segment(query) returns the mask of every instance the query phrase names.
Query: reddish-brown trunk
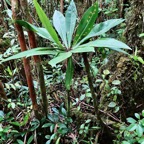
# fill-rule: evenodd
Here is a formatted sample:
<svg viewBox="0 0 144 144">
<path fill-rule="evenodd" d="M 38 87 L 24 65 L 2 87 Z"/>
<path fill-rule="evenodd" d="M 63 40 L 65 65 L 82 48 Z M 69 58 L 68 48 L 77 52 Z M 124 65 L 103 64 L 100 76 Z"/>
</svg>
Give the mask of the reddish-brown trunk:
<svg viewBox="0 0 144 144">
<path fill-rule="evenodd" d="M 33 81 L 31 73 L 30 64 L 28 59 L 27 58 L 23 58 L 24 69 L 25 71 L 27 82 L 29 89 L 30 97 L 32 101 L 33 108 L 35 111 L 36 112 L 38 107 L 37 105 L 36 96 L 34 88 Z M 25 40 L 23 30 L 21 26 L 15 23 L 16 31 L 17 29 L 18 39 L 21 49 L 21 51 L 26 51 L 27 49 Z M 15 20 L 20 19 L 20 12 L 19 7 L 20 9 L 20 4 L 18 0 L 11 0 L 12 11 L 13 15 L 13 19 Z"/>
<path fill-rule="evenodd" d="M 43 69 L 41 64 L 41 60 L 39 56 L 34 56 L 34 61 L 35 61 L 38 72 L 40 87 L 41 94 L 42 98 L 43 106 L 43 110 L 45 113 L 46 114 L 47 114 L 48 104 L 48 102 L 46 94 L 46 90 L 44 78 Z M 29 10 L 27 0 L 21 0 L 20 2 L 23 12 L 23 13 L 25 20 L 29 22 L 30 23 L 32 23 L 32 21 L 31 17 L 29 13 Z M 28 30 L 29 43 L 31 48 L 36 48 L 37 46 L 35 35 L 33 31 Z"/>
</svg>

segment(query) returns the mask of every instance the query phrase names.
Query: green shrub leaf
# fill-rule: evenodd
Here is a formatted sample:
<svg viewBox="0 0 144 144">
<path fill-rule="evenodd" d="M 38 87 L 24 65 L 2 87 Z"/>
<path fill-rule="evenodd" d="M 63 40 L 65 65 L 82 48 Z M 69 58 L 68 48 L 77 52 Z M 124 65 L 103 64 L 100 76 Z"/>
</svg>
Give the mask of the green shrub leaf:
<svg viewBox="0 0 144 144">
<path fill-rule="evenodd" d="M 81 39 L 88 35 L 91 30 L 93 27 L 95 22 L 98 15 L 98 3 L 96 2 L 95 1 L 94 5 L 89 8 L 84 14 L 78 26 L 76 33 L 76 37 L 74 39 L 74 43 L 73 45 L 77 44 Z"/>
<path fill-rule="evenodd" d="M 133 131 L 137 128 L 137 124 L 133 123 L 135 124 L 130 124 L 127 128 L 128 131 Z"/>
<path fill-rule="evenodd" d="M 22 140 L 18 139 L 17 140 L 18 144 L 24 144 L 24 142 Z"/>
<path fill-rule="evenodd" d="M 90 52 L 95 52 L 94 47 L 84 47 L 80 48 L 82 47 L 78 47 L 70 51 L 73 53 L 77 53 Z"/>
<path fill-rule="evenodd" d="M 119 80 L 115 80 L 111 83 L 114 85 L 120 85 L 121 82 Z"/>
<path fill-rule="evenodd" d="M 115 102 L 110 102 L 108 106 L 109 107 L 113 108 L 114 106 L 115 108 L 116 104 Z"/>
<path fill-rule="evenodd" d="M 130 49 L 131 51 L 131 48 L 124 43 L 115 39 L 111 38 L 102 38 L 88 43 L 86 44 L 84 44 L 78 47 L 88 47 L 86 46 L 93 47 L 106 47 L 113 50 L 120 50 L 121 48 L 126 49 Z"/>
<path fill-rule="evenodd" d="M 53 42 L 54 42 L 53 38 L 51 36 L 48 31 L 44 28 L 40 27 L 37 27 L 29 23 L 22 20 L 16 20 L 15 22 L 29 30 L 30 30 L 37 33 L 40 37 L 47 39 Z"/>
<path fill-rule="evenodd" d="M 72 57 L 68 58 L 68 64 L 66 72 L 65 85 L 66 89 L 69 90 L 70 90 L 70 88 L 72 81 L 74 69 L 73 60 L 72 62 Z"/>
<path fill-rule="evenodd" d="M 66 47 L 68 48 L 67 40 L 66 35 L 66 29 L 65 18 L 62 13 L 56 10 L 55 11 L 53 17 L 53 24 L 55 28 L 62 40 Z"/>
<path fill-rule="evenodd" d="M 34 137 L 35 136 L 31 135 L 28 140 L 27 143 L 27 144 L 31 144 L 34 138 Z"/>
<path fill-rule="evenodd" d="M 19 53 L 14 55 L 2 60 L 1 62 L 5 62 L 11 60 L 20 58 L 33 56 L 36 55 L 48 55 L 49 54 L 54 55 L 58 53 L 57 51 L 49 50 L 49 48 L 45 47 L 41 48 L 41 47 L 37 48 L 36 48 L 22 52 Z"/>
<path fill-rule="evenodd" d="M 52 124 L 53 123 L 47 123 L 43 125 L 42 128 L 50 127 Z"/>
<path fill-rule="evenodd" d="M 70 52 L 65 52 L 61 53 L 56 57 L 49 61 L 49 63 L 52 67 L 56 66 L 56 64 L 63 61 L 64 60 L 65 60 L 71 56 L 73 54 Z"/>
<path fill-rule="evenodd" d="M 125 141 L 123 141 L 122 144 L 131 144 L 129 142 Z"/>
<path fill-rule="evenodd" d="M 127 117 L 127 122 L 131 123 L 132 124 L 136 123 L 136 120 L 131 117 L 129 117 L 128 119 Z"/>
<path fill-rule="evenodd" d="M 124 19 L 110 19 L 112 20 L 108 20 L 104 22 L 102 22 L 100 23 L 95 25 L 94 27 L 86 37 L 79 42 L 81 43 L 88 39 L 92 37 L 98 36 L 103 34 L 110 30 L 112 28 L 118 25 L 124 21 Z"/>
<path fill-rule="evenodd" d="M 134 114 L 137 119 L 140 119 L 140 115 L 137 113 Z"/>
<path fill-rule="evenodd" d="M 62 49 L 62 46 L 58 38 L 57 34 L 53 28 L 49 19 L 44 12 L 38 3 L 37 0 L 34 0 L 34 5 L 36 9 L 37 15 L 38 13 L 39 18 L 43 25 L 47 30 L 57 45 L 59 45 Z"/>
<path fill-rule="evenodd" d="M 138 136 L 141 137 L 143 134 L 143 128 L 139 125 L 137 125 L 136 131 Z"/>
<path fill-rule="evenodd" d="M 75 28 L 77 16 L 77 11 L 74 1 L 72 0 L 70 3 L 70 4 L 67 10 L 65 15 L 66 17 L 66 29 L 67 35 L 68 45 L 69 49 L 71 47 L 71 43 L 73 34 Z"/>
</svg>

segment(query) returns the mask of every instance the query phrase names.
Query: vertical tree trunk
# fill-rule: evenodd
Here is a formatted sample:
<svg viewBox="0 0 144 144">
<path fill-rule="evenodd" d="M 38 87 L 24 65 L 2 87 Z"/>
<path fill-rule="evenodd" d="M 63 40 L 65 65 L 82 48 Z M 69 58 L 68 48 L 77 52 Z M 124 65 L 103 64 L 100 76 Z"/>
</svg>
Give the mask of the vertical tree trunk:
<svg viewBox="0 0 144 144">
<path fill-rule="evenodd" d="M 61 13 L 63 13 L 64 7 L 64 0 L 60 0 L 60 9 Z"/>
<path fill-rule="evenodd" d="M 90 67 L 87 57 L 87 53 L 83 53 L 83 55 L 82 53 L 83 57 L 85 68 L 87 74 L 89 86 L 93 100 L 94 110 L 96 115 L 99 115 L 98 106 L 98 100 L 94 90 L 92 78 L 90 71 Z"/>
<path fill-rule="evenodd" d="M 41 60 L 39 56 L 34 56 L 34 59 L 38 73 L 39 80 L 40 86 L 41 95 L 42 99 L 43 111 L 45 114 L 46 116 L 48 112 L 48 102 L 46 94 L 46 88 L 44 78 L 43 69 L 41 64 Z M 29 11 L 27 0 L 20 0 L 20 3 L 23 11 L 24 19 L 29 22 L 32 23 L 32 20 L 30 16 Z M 36 48 L 37 46 L 36 39 L 33 31 L 28 30 L 29 43 L 31 48 Z"/>
<path fill-rule="evenodd" d="M 129 0 L 130 6 L 130 7 L 126 14 L 125 13 L 126 17 L 126 27 L 127 25 L 125 35 L 127 39 L 127 42 L 130 47 L 134 49 L 136 48 L 142 51 L 143 57 L 144 59 L 144 42 L 143 38 L 141 38 L 138 36 L 142 33 L 144 33 L 144 0 L 131 0 L 130 2 Z"/>
<path fill-rule="evenodd" d="M 36 99 L 36 96 L 33 83 L 33 79 L 32 78 L 30 65 L 29 60 L 27 58 L 23 58 L 24 69 L 25 71 L 27 82 L 29 90 L 30 97 L 32 101 L 33 109 L 37 118 L 38 118 L 38 107 Z M 15 23 L 15 27 L 17 31 L 18 36 L 18 40 L 21 48 L 21 51 L 26 51 L 27 49 L 25 40 L 23 30 L 21 26 Z M 18 0 L 11 0 L 12 9 L 13 17 L 14 20 L 21 19 L 20 15 L 21 15 L 19 8 L 20 8 L 20 4 Z"/>
</svg>

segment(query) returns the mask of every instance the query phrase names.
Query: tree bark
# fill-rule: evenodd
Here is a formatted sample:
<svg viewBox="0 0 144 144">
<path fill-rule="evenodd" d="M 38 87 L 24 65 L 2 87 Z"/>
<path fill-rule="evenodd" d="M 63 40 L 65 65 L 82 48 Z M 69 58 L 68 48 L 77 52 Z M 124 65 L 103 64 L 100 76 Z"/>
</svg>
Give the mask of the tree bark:
<svg viewBox="0 0 144 144">
<path fill-rule="evenodd" d="M 1 81 L 0 82 L 0 99 L 3 98 L 1 99 L 7 100 L 7 98 L 3 85 Z"/>
<path fill-rule="evenodd" d="M 60 0 L 60 9 L 61 13 L 63 13 L 64 5 L 64 1 L 62 0 Z"/>
<path fill-rule="evenodd" d="M 23 58 L 24 69 L 25 71 L 27 82 L 29 90 L 30 97 L 32 101 L 33 109 L 37 118 L 38 118 L 38 107 L 36 97 L 36 95 L 33 83 L 33 79 L 31 74 L 31 70 L 30 66 L 29 59 L 25 58 Z M 27 49 L 25 40 L 23 30 L 21 26 L 16 23 L 15 22 L 15 27 L 17 31 L 18 36 L 18 40 L 21 48 L 21 51 L 26 51 Z M 13 15 L 13 19 L 16 20 L 21 19 L 21 15 L 20 17 L 21 14 L 19 9 L 20 5 L 19 1 L 17 0 L 11 0 L 12 10 Z"/>
<path fill-rule="evenodd" d="M 127 11 L 125 15 L 126 19 L 126 26 L 127 26 L 126 28 L 125 35 L 127 39 L 127 43 L 130 47 L 134 49 L 137 48 L 138 50 L 142 50 L 141 51 L 144 59 L 144 42 L 143 37 L 141 38 L 138 36 L 142 33 L 144 33 L 144 0 L 131 0 L 130 2 L 129 0 L 130 6 L 130 7 L 128 11 Z"/>
<path fill-rule="evenodd" d="M 34 56 L 34 59 L 38 73 L 40 87 L 41 95 L 42 99 L 43 111 L 45 114 L 46 116 L 48 112 L 48 102 L 46 94 L 46 88 L 44 79 L 43 68 L 42 68 L 40 56 Z M 30 23 L 32 23 L 32 19 L 30 15 L 28 5 L 27 0 L 20 0 L 20 3 L 23 11 L 24 19 Z M 33 31 L 29 30 L 28 31 L 29 43 L 31 48 L 36 48 L 37 46 L 35 35 Z"/>
</svg>

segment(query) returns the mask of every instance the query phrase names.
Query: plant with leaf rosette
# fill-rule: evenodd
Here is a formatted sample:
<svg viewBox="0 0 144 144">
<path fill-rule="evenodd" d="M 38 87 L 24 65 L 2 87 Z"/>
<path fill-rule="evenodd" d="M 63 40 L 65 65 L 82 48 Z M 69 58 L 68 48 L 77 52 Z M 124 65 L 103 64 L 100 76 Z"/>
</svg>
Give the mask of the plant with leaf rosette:
<svg viewBox="0 0 144 144">
<path fill-rule="evenodd" d="M 54 13 L 53 18 L 53 27 L 49 19 L 44 12 L 36 0 L 34 0 L 34 4 L 38 15 L 40 19 L 40 20 L 45 28 L 43 28 L 37 27 L 27 22 L 19 20 L 15 22 L 35 32 L 40 36 L 47 39 L 56 45 L 56 47 L 41 47 L 26 51 L 27 52 L 22 52 L 20 53 L 3 60 L 3 62 L 6 61 L 13 59 L 24 57 L 28 57 L 34 55 L 55 55 L 54 58 L 49 61 L 50 66 L 55 66 L 56 64 L 61 62 L 65 60 L 67 60 L 67 66 L 65 82 L 65 86 L 69 94 L 72 81 L 73 73 L 74 69 L 72 55 L 73 57 L 75 53 L 83 53 L 83 56 L 86 69 L 88 76 L 89 85 L 91 90 L 95 111 L 96 114 L 98 111 L 97 100 L 94 92 L 92 80 L 88 61 L 86 52 L 93 52 L 95 51 L 95 47 L 107 48 L 121 52 L 126 53 L 123 49 L 130 49 L 127 45 L 122 42 L 119 41 L 112 38 L 98 38 L 97 40 L 91 41 L 89 42 L 88 40 L 93 37 L 101 35 L 105 33 L 112 28 L 121 23 L 125 20 L 121 19 L 114 19 L 108 20 L 99 24 L 95 24 L 95 22 L 98 16 L 98 4 L 96 1 L 84 14 L 80 22 L 77 27 L 76 32 L 75 31 L 76 24 L 77 18 L 77 12 L 75 4 L 73 0 L 71 1 L 69 6 L 66 12 L 65 16 L 60 12 L 56 10 Z M 70 104 L 70 99 L 68 95 L 68 112 L 69 114 Z M 61 40 L 60 42 L 59 38 L 60 36 Z"/>
</svg>

